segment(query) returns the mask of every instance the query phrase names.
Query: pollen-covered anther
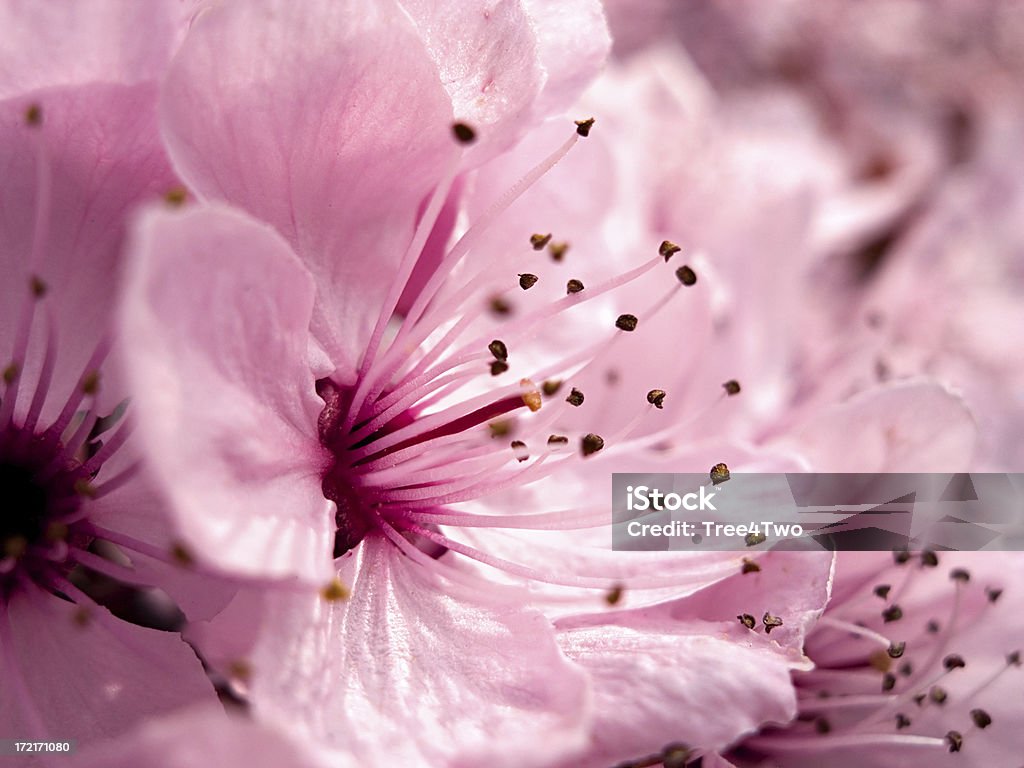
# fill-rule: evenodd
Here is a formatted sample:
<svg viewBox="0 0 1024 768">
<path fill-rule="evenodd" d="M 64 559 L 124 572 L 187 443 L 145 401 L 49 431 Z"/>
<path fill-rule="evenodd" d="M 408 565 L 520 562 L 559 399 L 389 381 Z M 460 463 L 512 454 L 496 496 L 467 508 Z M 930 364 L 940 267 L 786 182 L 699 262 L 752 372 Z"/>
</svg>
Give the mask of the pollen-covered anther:
<svg viewBox="0 0 1024 768">
<path fill-rule="evenodd" d="M 904 641 L 891 643 L 887 651 L 888 656 L 894 660 L 903 656 L 906 648 L 906 642 Z"/>
<path fill-rule="evenodd" d="M 531 412 L 536 412 L 540 410 L 542 406 L 542 400 L 541 395 L 532 381 L 528 379 L 521 379 L 520 384 L 526 389 L 521 396 L 524 404 L 528 407 Z"/>
<path fill-rule="evenodd" d="M 453 134 L 458 142 L 466 145 L 471 144 L 476 140 L 476 131 L 468 124 L 462 121 L 453 123 L 452 129 Z"/>
<path fill-rule="evenodd" d="M 610 606 L 614 606 L 620 602 L 624 592 L 624 587 L 620 584 L 615 584 L 609 589 L 604 598 L 606 603 Z"/>
<path fill-rule="evenodd" d="M 548 251 L 553 261 L 558 262 L 562 262 L 570 246 L 568 242 L 563 241 L 561 242 L 551 242 L 548 247 Z"/>
<path fill-rule="evenodd" d="M 575 407 L 579 407 L 583 404 L 585 397 L 583 393 L 577 388 L 573 387 L 568 397 L 566 398 L 566 402 Z"/>
<path fill-rule="evenodd" d="M 499 420 L 487 424 L 492 437 L 501 437 L 506 436 L 512 432 L 513 423 L 508 420 Z"/>
<path fill-rule="evenodd" d="M 605 445 L 604 439 L 598 435 L 593 433 L 589 433 L 581 439 L 581 450 L 584 457 L 594 454 L 602 450 Z"/>
<path fill-rule="evenodd" d="M 95 498 L 97 491 L 95 486 L 85 478 L 81 478 L 76 480 L 73 487 L 76 493 L 81 496 L 87 498 Z"/>
<path fill-rule="evenodd" d="M 584 284 L 580 280 L 576 279 L 570 279 L 567 283 L 566 290 L 568 295 L 575 294 L 584 291 Z"/>
<path fill-rule="evenodd" d="M 962 734 L 954 730 L 949 730 L 945 736 L 945 739 L 948 746 L 948 751 L 952 753 L 961 751 L 963 744 L 963 738 Z"/>
<path fill-rule="evenodd" d="M 948 694 L 941 686 L 932 686 L 928 694 L 928 698 L 933 702 L 939 705 L 943 705 L 948 699 Z"/>
<path fill-rule="evenodd" d="M 884 621 L 884 623 L 890 623 L 898 620 L 903 617 L 902 609 L 897 605 L 893 605 L 886 608 L 881 614 Z"/>
<path fill-rule="evenodd" d="M 716 485 L 728 481 L 731 476 L 729 468 L 726 463 L 718 463 L 712 467 L 709 474 L 712 484 Z"/>
<path fill-rule="evenodd" d="M 534 286 L 539 280 L 538 276 L 528 273 L 522 273 L 518 275 L 520 287 L 524 290 L 528 290 Z"/>
<path fill-rule="evenodd" d="M 943 663 L 944 668 L 949 671 L 966 667 L 966 663 L 962 656 L 958 654 L 950 654 L 944 658 Z"/>
<path fill-rule="evenodd" d="M 516 440 L 509 443 L 517 462 L 526 462 L 529 458 L 529 452 L 526 443 L 520 440 Z"/>
<path fill-rule="evenodd" d="M 586 118 L 588 119 L 574 121 L 576 128 L 576 133 L 583 138 L 589 136 L 590 131 L 596 121 L 595 118 Z"/>
<path fill-rule="evenodd" d="M 561 389 L 562 381 L 558 379 L 550 379 L 543 382 L 541 388 L 544 395 L 549 397 L 555 395 Z"/>
<path fill-rule="evenodd" d="M 746 575 L 746 574 L 759 572 L 762 570 L 760 565 L 755 561 L 745 557 L 742 559 L 741 574 Z"/>
<path fill-rule="evenodd" d="M 756 533 L 752 532 L 747 534 L 746 534 L 744 539 L 746 547 L 753 547 L 763 543 L 766 541 L 766 537 L 764 533 L 758 532 Z"/>
<path fill-rule="evenodd" d="M 503 341 L 495 339 L 490 342 L 488 348 L 496 360 L 501 361 L 507 361 L 508 357 L 508 349 Z"/>
<path fill-rule="evenodd" d="M 769 612 L 765 612 L 762 618 L 762 623 L 764 624 L 766 633 L 770 633 L 773 629 L 783 625 L 783 621 L 780 617 L 772 616 Z"/>
<path fill-rule="evenodd" d="M 722 386 L 728 396 L 735 396 L 741 392 L 741 387 L 738 381 L 734 379 L 724 382 Z"/>
<path fill-rule="evenodd" d="M 678 280 L 686 287 L 690 287 L 696 284 L 697 280 L 697 276 L 693 269 L 687 265 L 685 265 L 678 268 L 675 273 Z"/>
<path fill-rule="evenodd" d="M 667 396 L 665 391 L 658 389 L 652 389 L 646 394 L 647 402 L 649 403 L 658 409 L 663 409 L 663 404 L 666 397 Z"/>
<path fill-rule="evenodd" d="M 627 332 L 633 332 L 637 328 L 638 320 L 636 316 L 629 314 L 622 314 L 617 319 L 615 323 L 616 327 L 621 330 Z"/>
<path fill-rule="evenodd" d="M 36 127 L 42 124 L 43 118 L 43 112 L 41 106 L 37 103 L 31 103 L 26 108 L 24 114 L 25 123 L 29 126 Z"/>
<path fill-rule="evenodd" d="M 743 626 L 750 630 L 754 630 L 756 626 L 756 620 L 754 616 L 750 614 L 741 614 L 736 616 L 737 618 Z"/>
<path fill-rule="evenodd" d="M 20 372 L 20 367 L 17 362 L 10 362 L 3 370 L 2 374 L 0 376 L 5 384 L 10 385 L 16 379 Z"/>
<path fill-rule="evenodd" d="M 664 257 L 665 261 L 668 262 L 673 255 L 681 251 L 681 247 L 671 241 L 665 240 L 659 245 L 659 254 Z"/>
<path fill-rule="evenodd" d="M 30 290 L 34 298 L 39 299 L 43 298 L 46 294 L 48 289 L 48 285 L 42 278 L 37 275 L 32 275 L 30 279 Z"/>
<path fill-rule="evenodd" d="M 490 371 L 492 376 L 497 376 L 509 370 L 509 366 L 508 363 L 502 360 L 496 360 L 490 363 Z"/>
<path fill-rule="evenodd" d="M 545 234 L 535 233 L 530 236 L 529 240 L 531 245 L 536 252 L 544 249 L 552 239 L 553 235 L 550 233 Z"/>
<path fill-rule="evenodd" d="M 550 446 L 556 446 L 567 445 L 569 441 L 567 436 L 561 435 L 553 434 L 548 436 L 547 443 Z"/>
<path fill-rule="evenodd" d="M 350 591 L 339 579 L 335 578 L 320 590 L 320 594 L 321 598 L 328 602 L 337 602 L 345 600 L 350 596 Z"/>
<path fill-rule="evenodd" d="M 44 534 L 47 541 L 54 542 L 66 540 L 70 532 L 69 526 L 61 522 L 57 521 L 49 523 Z"/>
</svg>

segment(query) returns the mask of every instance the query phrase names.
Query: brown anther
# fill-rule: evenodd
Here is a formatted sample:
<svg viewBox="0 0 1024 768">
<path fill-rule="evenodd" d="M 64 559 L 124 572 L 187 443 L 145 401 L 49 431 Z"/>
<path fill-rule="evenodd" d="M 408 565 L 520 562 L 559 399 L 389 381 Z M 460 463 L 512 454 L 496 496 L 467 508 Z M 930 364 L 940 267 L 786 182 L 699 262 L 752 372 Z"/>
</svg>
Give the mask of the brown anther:
<svg viewBox="0 0 1024 768">
<path fill-rule="evenodd" d="M 584 290 L 584 284 L 580 280 L 576 279 L 570 279 L 567 283 L 567 295 L 575 294 L 580 292 Z"/>
<path fill-rule="evenodd" d="M 524 273 L 519 275 L 519 285 L 524 290 L 528 290 L 534 286 L 538 281 L 539 279 L 535 274 Z"/>
<path fill-rule="evenodd" d="M 548 436 L 547 443 L 549 445 L 567 445 L 569 441 L 567 436 L 553 434 Z"/>
<path fill-rule="evenodd" d="M 1007 655 L 1006 660 L 1008 666 L 1020 667 L 1022 663 L 1022 658 L 1020 650 L 1015 650 Z"/>
<path fill-rule="evenodd" d="M 985 590 L 987 598 L 989 602 L 994 604 L 999 599 L 1002 594 L 1003 590 L 999 588 L 992 588 L 990 587 Z"/>
<path fill-rule="evenodd" d="M 549 254 L 554 262 L 562 262 L 570 246 L 569 242 L 551 242 L 548 247 Z"/>
<path fill-rule="evenodd" d="M 605 602 L 612 607 L 620 602 L 624 592 L 624 587 L 620 584 L 614 584 L 605 595 Z"/>
<path fill-rule="evenodd" d="M 712 484 L 716 485 L 728 481 L 731 476 L 728 466 L 724 463 L 718 463 L 712 467 L 709 474 Z"/>
<path fill-rule="evenodd" d="M 932 686 L 928 694 L 929 699 L 935 703 L 941 705 L 945 703 L 948 697 L 947 692 L 939 686 Z"/>
<path fill-rule="evenodd" d="M 931 634 L 938 634 L 941 628 L 939 622 L 933 619 L 927 622 L 926 627 L 927 632 Z"/>
<path fill-rule="evenodd" d="M 685 768 L 690 761 L 692 751 L 688 746 L 681 744 L 670 744 L 665 747 L 660 755 L 660 759 L 662 768 Z"/>
<path fill-rule="evenodd" d="M 45 533 L 45 538 L 49 541 L 53 542 L 66 540 L 70 531 L 66 524 L 59 522 L 51 522 L 47 527 Z"/>
<path fill-rule="evenodd" d="M 970 574 L 966 569 L 960 568 L 955 568 L 950 573 L 950 577 L 951 579 L 960 583 L 968 583 L 970 580 Z"/>
<path fill-rule="evenodd" d="M 887 598 L 891 590 L 891 585 L 886 584 L 882 584 L 875 587 L 873 593 L 880 598 L 885 599 Z"/>
<path fill-rule="evenodd" d="M 553 396 L 561 389 L 562 381 L 558 379 L 550 379 L 542 382 L 542 391 L 545 396 Z"/>
<path fill-rule="evenodd" d="M 470 126 L 463 122 L 455 122 L 452 126 L 452 130 L 455 137 L 458 142 L 466 145 L 471 144 L 476 140 L 476 131 Z"/>
<path fill-rule="evenodd" d="M 617 319 L 615 323 L 616 327 L 621 330 L 627 332 L 631 332 L 635 330 L 638 324 L 638 320 L 636 316 L 629 314 L 622 314 Z"/>
<path fill-rule="evenodd" d="M 891 643 L 887 651 L 888 656 L 894 660 L 903 656 L 905 651 L 906 645 L 905 641 Z"/>
<path fill-rule="evenodd" d="M 20 558 L 28 549 L 28 540 L 22 536 L 10 536 L 2 540 L 2 550 L 4 557 L 16 559 Z"/>
<path fill-rule="evenodd" d="M 897 605 L 893 605 L 883 610 L 882 614 L 881 614 L 885 623 L 889 623 L 901 619 L 903 615 L 902 609 Z"/>
<path fill-rule="evenodd" d="M 742 614 L 737 616 L 737 618 L 743 626 L 750 630 L 754 630 L 756 625 L 756 620 L 754 616 L 749 614 Z"/>
<path fill-rule="evenodd" d="M 815 720 L 814 726 L 817 733 L 822 735 L 827 734 L 831 731 L 831 726 L 829 721 L 825 717 L 820 717 Z"/>
<path fill-rule="evenodd" d="M 666 240 L 659 245 L 659 254 L 664 257 L 665 261 L 668 262 L 672 256 L 681 250 L 680 246 L 670 241 Z"/>
<path fill-rule="evenodd" d="M 921 563 L 923 567 L 937 567 L 939 563 L 938 555 L 933 550 L 924 550 L 921 554 Z"/>
<path fill-rule="evenodd" d="M 757 533 L 752 532 L 747 534 L 744 539 L 746 547 L 754 547 L 766 541 L 766 536 L 762 533 Z"/>
<path fill-rule="evenodd" d="M 686 287 L 690 287 L 696 284 L 697 280 L 697 276 L 693 269 L 687 265 L 684 265 L 676 270 L 675 274 L 678 280 Z"/>
<path fill-rule="evenodd" d="M 12 383 L 17 377 L 20 372 L 20 367 L 17 362 L 12 362 L 3 369 L 2 376 L 3 382 L 8 385 Z"/>
<path fill-rule="evenodd" d="M 897 681 L 896 677 L 890 673 L 883 674 L 882 682 L 882 686 L 881 690 L 885 693 L 894 689 Z"/>
<path fill-rule="evenodd" d="M 34 127 L 36 127 L 42 124 L 43 114 L 41 106 L 37 103 L 31 103 L 26 109 L 24 113 L 24 118 L 27 125 Z"/>
<path fill-rule="evenodd" d="M 593 433 L 589 433 L 581 439 L 581 448 L 583 456 L 589 456 L 602 450 L 605 444 L 603 438 Z"/>
<path fill-rule="evenodd" d="M 576 126 L 576 133 L 582 137 L 586 137 L 589 136 L 590 131 L 595 122 L 595 118 L 589 118 L 587 119 L 574 121 Z"/>
<path fill-rule="evenodd" d="M 512 314 L 512 305 L 501 296 L 495 296 L 490 299 L 489 306 L 491 312 L 498 316 L 506 316 Z"/>
<path fill-rule="evenodd" d="M 905 714 L 901 713 L 896 713 L 895 717 L 896 721 L 896 728 L 899 730 L 911 726 L 911 721 Z"/>
<path fill-rule="evenodd" d="M 510 444 L 516 459 L 520 463 L 528 460 L 529 455 L 526 443 L 520 440 L 514 440 Z"/>
<path fill-rule="evenodd" d="M 91 371 L 84 377 L 82 384 L 82 392 L 87 395 L 94 395 L 99 391 L 100 375 L 98 371 Z"/>
<path fill-rule="evenodd" d="M 499 360 L 495 360 L 490 365 L 490 371 L 492 376 L 496 376 L 508 371 L 509 367 L 507 362 Z"/>
<path fill-rule="evenodd" d="M 783 621 L 780 617 L 772 616 L 769 612 L 765 612 L 762 618 L 762 623 L 764 624 L 766 633 L 770 633 L 773 629 L 783 625 Z"/>
<path fill-rule="evenodd" d="M 488 425 L 492 437 L 501 437 L 506 436 L 512 432 L 512 422 L 508 420 L 497 420 L 499 421 L 490 422 Z"/>
<path fill-rule="evenodd" d="M 987 728 L 992 722 L 991 716 L 984 710 L 975 708 L 971 710 L 970 713 L 971 719 L 978 728 L 983 729 Z"/>
<path fill-rule="evenodd" d="M 535 251 L 543 250 L 546 245 L 552 240 L 552 234 L 550 233 L 544 234 L 536 233 L 531 235 L 529 239 L 531 245 Z"/>
<path fill-rule="evenodd" d="M 72 614 L 72 621 L 77 627 L 84 628 L 88 626 L 92 619 L 91 611 L 86 606 L 78 606 Z"/>
<path fill-rule="evenodd" d="M 180 542 L 176 542 L 172 544 L 170 551 L 171 556 L 176 565 L 187 568 L 195 565 L 195 557 L 186 545 Z"/>
<path fill-rule="evenodd" d="M 508 352 L 506 344 L 500 340 L 495 339 L 490 342 L 488 348 L 496 360 L 503 361 L 507 361 L 508 357 Z"/>
<path fill-rule="evenodd" d="M 966 663 L 962 656 L 958 654 L 950 654 L 945 657 L 943 661 L 943 665 L 946 670 L 949 671 L 966 667 Z"/>
<path fill-rule="evenodd" d="M 243 659 L 231 661 L 227 668 L 229 678 L 238 682 L 247 683 L 250 679 L 252 675 L 252 667 L 250 663 Z"/>
<path fill-rule="evenodd" d="M 945 738 L 950 753 L 960 752 L 963 744 L 963 738 L 962 734 L 954 730 L 951 730 L 946 733 Z"/>
<path fill-rule="evenodd" d="M 652 389 L 647 394 L 646 398 L 648 403 L 659 409 L 663 409 L 663 405 L 666 395 L 665 391 L 658 389 Z"/>
<path fill-rule="evenodd" d="M 349 590 L 337 577 L 320 590 L 320 594 L 321 598 L 328 602 L 336 602 L 348 599 L 350 595 Z"/>
<path fill-rule="evenodd" d="M 742 559 L 741 574 L 745 575 L 749 573 L 761 572 L 761 567 L 757 562 L 745 557 Z"/>
<path fill-rule="evenodd" d="M 574 386 L 565 401 L 575 407 L 580 407 L 583 403 L 585 398 L 583 393 Z"/>
<path fill-rule="evenodd" d="M 167 204 L 173 207 L 180 207 L 185 204 L 188 198 L 188 193 L 185 187 L 179 185 L 172 188 L 165 192 L 164 199 Z"/>
<path fill-rule="evenodd" d="M 911 556 L 909 550 L 906 548 L 902 548 L 898 549 L 894 549 L 893 553 L 894 563 L 897 565 L 902 565 L 908 562 Z"/>
<path fill-rule="evenodd" d="M 740 393 L 741 389 L 739 382 L 733 379 L 722 384 L 723 388 L 728 396 L 734 396 Z"/>
<path fill-rule="evenodd" d="M 38 299 L 44 297 L 48 289 L 47 283 L 37 275 L 32 275 L 30 279 L 30 289 L 34 298 Z"/>
</svg>

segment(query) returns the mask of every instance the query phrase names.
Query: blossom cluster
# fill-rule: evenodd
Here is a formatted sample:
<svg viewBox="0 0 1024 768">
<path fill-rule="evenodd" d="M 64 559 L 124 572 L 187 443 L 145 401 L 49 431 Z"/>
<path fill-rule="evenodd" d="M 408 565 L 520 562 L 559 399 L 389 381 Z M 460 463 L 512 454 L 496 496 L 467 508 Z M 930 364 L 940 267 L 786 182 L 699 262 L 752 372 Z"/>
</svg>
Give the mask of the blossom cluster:
<svg viewBox="0 0 1024 768">
<path fill-rule="evenodd" d="M 610 531 L 613 472 L 703 472 L 717 486 L 736 472 L 1012 472 L 1024 462 L 1024 355 L 1021 351 L 1024 275 L 1024 10 L 1012 0 L 781 0 L 775 3 L 563 0 L 0 0 L 0 430 L 0 741 L 74 743 L 74 754 L 20 752 L 12 759 L 31 766 L 506 766 L 520 768 L 849 765 L 1013 766 L 1023 753 L 1021 554 L 1005 552 L 613 551 Z"/>
</svg>

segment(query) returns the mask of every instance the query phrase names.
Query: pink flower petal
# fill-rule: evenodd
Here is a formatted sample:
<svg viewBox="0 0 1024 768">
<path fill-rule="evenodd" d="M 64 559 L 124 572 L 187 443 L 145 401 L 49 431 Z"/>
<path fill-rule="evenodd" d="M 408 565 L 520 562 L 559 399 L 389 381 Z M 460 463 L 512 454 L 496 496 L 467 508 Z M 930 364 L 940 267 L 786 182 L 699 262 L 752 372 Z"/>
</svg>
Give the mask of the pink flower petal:
<svg viewBox="0 0 1024 768">
<path fill-rule="evenodd" d="M 216 703 L 215 693 L 193 651 L 175 634 L 142 628 L 115 620 L 105 609 L 93 608 L 91 614 L 40 589 L 11 594 L 0 622 L 7 623 L 3 636 L 12 638 L 9 646 L 0 645 L 4 665 L 0 690 L 0 716 L 5 736 L 78 740 L 79 745 L 123 732 L 146 718 L 194 703 Z M 32 718 L 39 717 L 46 734 L 32 733 Z M 23 686 L 15 684 L 17 674 Z M 18 695 L 22 686 L 27 695 Z"/>
<path fill-rule="evenodd" d="M 300 740 L 291 738 L 267 725 L 255 723 L 242 717 L 227 716 L 221 706 L 195 707 L 162 719 L 157 719 L 118 739 L 98 745 L 76 757 L 73 768 L 189 768 L 206 765 L 222 768 L 251 768 L 255 766 L 273 766 L 277 768 L 321 768 L 325 764 L 314 756 Z M 348 768 L 356 763 L 335 763 L 334 768 Z"/>
<path fill-rule="evenodd" d="M 338 368 L 337 381 L 352 380 L 417 219 L 419 203 L 442 176 L 459 149 L 451 131 L 452 108 L 431 61 L 405 15 L 390 2 L 367 4 L 323 2 L 297 4 L 283 0 L 265 0 L 219 6 L 200 16 L 172 66 L 166 82 L 162 105 L 164 135 L 175 164 L 188 183 L 203 197 L 227 200 L 277 228 L 314 275 L 318 291 L 312 330 Z"/>
<path fill-rule="evenodd" d="M 200 557 L 224 569 L 270 576 L 300 575 L 315 580 L 329 579 L 333 505 L 322 496 L 319 473 L 327 460 L 320 451 L 315 424 L 323 404 L 316 395 L 306 353 L 314 290 L 311 278 L 279 235 L 238 212 L 219 207 L 174 213 L 154 210 L 141 220 L 133 248 L 134 265 L 127 282 L 121 320 L 141 438 L 153 451 L 152 473 L 161 481 L 188 544 Z"/>
<path fill-rule="evenodd" d="M 551 764 L 582 744 L 586 704 L 584 676 L 559 653 L 549 624 L 538 614 L 486 597 L 486 593 L 446 583 L 404 556 L 389 542 L 373 536 L 342 561 L 338 578 L 352 590 L 349 599 L 328 603 L 317 597 L 275 596 L 268 597 L 268 628 L 253 654 L 251 694 L 255 714 L 261 719 L 288 724 L 298 734 L 308 734 L 338 753 L 356 758 L 362 765 L 535 766 Z"/>
</svg>

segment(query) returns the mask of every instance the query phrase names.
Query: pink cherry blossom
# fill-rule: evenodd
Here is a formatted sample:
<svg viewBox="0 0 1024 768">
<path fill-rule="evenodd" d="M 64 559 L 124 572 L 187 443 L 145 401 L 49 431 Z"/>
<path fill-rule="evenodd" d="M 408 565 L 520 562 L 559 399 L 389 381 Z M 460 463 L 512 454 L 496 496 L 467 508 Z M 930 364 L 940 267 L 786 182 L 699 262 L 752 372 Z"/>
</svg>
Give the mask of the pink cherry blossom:
<svg viewBox="0 0 1024 768">
<path fill-rule="evenodd" d="M 93 589 L 96 574 L 149 588 L 160 573 L 171 573 L 173 535 L 142 475 L 131 433 L 129 394 L 107 359 L 114 341 L 110 295 L 117 275 L 128 212 L 139 202 L 157 200 L 178 185 L 159 141 L 156 118 L 157 86 L 151 77 L 166 60 L 173 37 L 170 24 L 154 35 L 150 51 L 121 49 L 117 21 L 102 13 L 89 16 L 90 29 L 110 44 L 101 52 L 75 32 L 76 22 L 16 3 L 4 3 L 0 12 L 18 34 L 6 35 L 0 84 L 0 160 L 4 181 L 0 193 L 0 368 L 0 491 L 4 506 L 0 522 L 0 722 L 4 738 L 94 740 L 123 732 L 148 716 L 214 698 L 213 689 L 193 651 L 176 634 L 149 629 L 116 618 Z M 50 38 L 66 40 L 69 47 L 48 59 L 48 68 L 26 66 L 22 53 Z M 130 57 L 129 70 L 147 64 L 149 78 L 126 77 L 118 54 Z M 187 606 L 189 597 L 170 584 L 165 584 Z"/>
</svg>

